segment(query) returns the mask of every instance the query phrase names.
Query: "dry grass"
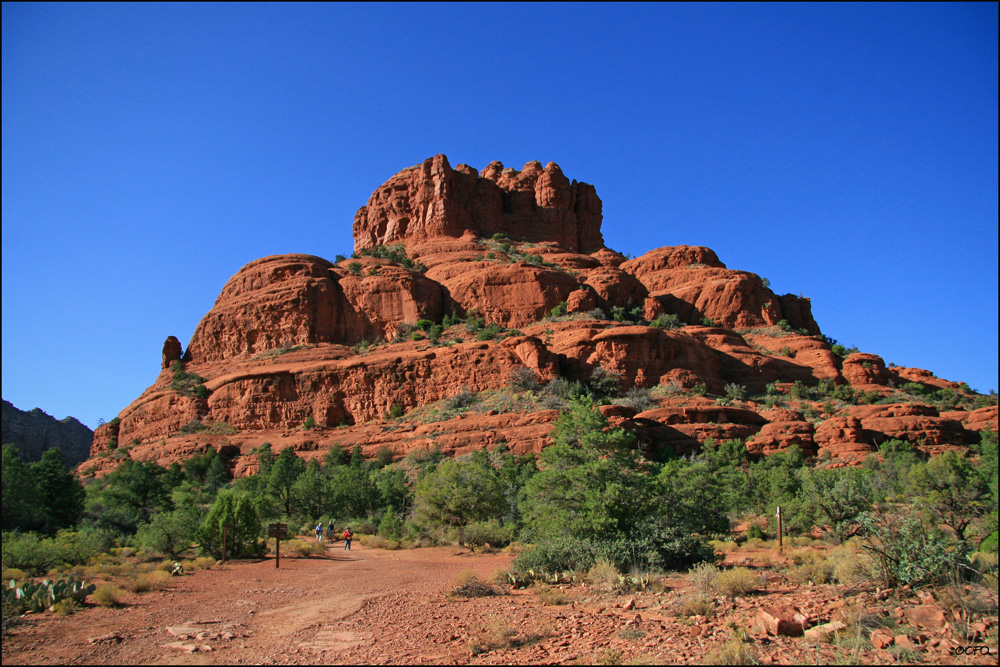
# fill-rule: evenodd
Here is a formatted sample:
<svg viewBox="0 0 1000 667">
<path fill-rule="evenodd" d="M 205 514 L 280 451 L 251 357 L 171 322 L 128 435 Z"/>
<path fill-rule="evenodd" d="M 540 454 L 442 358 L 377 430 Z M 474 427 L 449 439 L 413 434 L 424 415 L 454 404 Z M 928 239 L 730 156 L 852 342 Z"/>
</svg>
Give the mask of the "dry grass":
<svg viewBox="0 0 1000 667">
<path fill-rule="evenodd" d="M 478 576 L 475 570 L 470 569 L 466 569 L 459 572 L 455 577 L 453 582 L 456 587 L 460 587 L 465 585 L 471 581 L 478 579 Z"/>
<path fill-rule="evenodd" d="M 700 594 L 689 594 L 683 597 L 675 603 L 675 611 L 680 616 L 698 616 L 709 617 L 715 615 L 715 605 L 707 595 Z"/>
<path fill-rule="evenodd" d="M 605 560 L 598 560 L 590 569 L 587 574 L 587 580 L 596 590 L 609 591 L 613 590 L 618 586 L 619 580 L 619 573 L 616 567 L 611 563 Z"/>
<path fill-rule="evenodd" d="M 401 548 L 401 543 L 396 540 L 392 540 L 379 535 L 362 535 L 359 540 L 362 545 L 369 548 L 377 548 L 387 550 L 397 550 Z"/>
<path fill-rule="evenodd" d="M 107 584 L 97 587 L 90 597 L 95 604 L 106 607 L 116 607 L 122 605 L 126 597 L 126 591 L 115 585 Z"/>
<path fill-rule="evenodd" d="M 80 605 L 74 600 L 70 598 L 65 598 L 53 604 L 52 609 L 56 615 L 61 617 L 70 616 L 80 609 Z"/>
<path fill-rule="evenodd" d="M 731 598 L 751 592 L 759 586 L 760 582 L 760 575 L 748 568 L 742 567 L 736 567 L 729 570 L 725 570 L 719 573 L 712 584 L 720 594 L 727 596 Z"/>
<path fill-rule="evenodd" d="M 715 580 L 719 573 L 719 569 L 713 564 L 706 561 L 695 566 L 688 571 L 687 578 L 696 591 L 705 596 L 709 597 L 716 592 L 715 584 Z"/>
<path fill-rule="evenodd" d="M 467 641 L 467 647 L 473 655 L 479 655 L 493 650 L 514 648 L 535 642 L 550 635 L 552 630 L 532 631 L 522 633 L 510 625 L 502 618 L 490 615 L 470 629 L 473 636 Z"/>
<path fill-rule="evenodd" d="M 707 655 L 704 664 L 713 665 L 749 665 L 758 664 L 755 651 L 753 647 L 738 637 L 733 637 L 720 647 Z"/>
<path fill-rule="evenodd" d="M 712 540 L 708 543 L 714 548 L 716 552 L 724 554 L 737 550 L 739 546 L 735 541 L 729 540 Z"/>
<path fill-rule="evenodd" d="M 135 578 L 129 581 L 126 585 L 133 593 L 141 593 L 156 590 L 161 590 L 167 587 L 173 576 L 168 572 L 158 570 L 139 574 Z"/>
<path fill-rule="evenodd" d="M 2 572 L 2 582 L 6 585 L 8 581 L 13 580 L 20 582 L 27 580 L 27 574 L 22 570 L 15 568 L 4 568 Z"/>
<path fill-rule="evenodd" d="M 501 594 L 501 590 L 493 585 L 480 581 L 475 571 L 470 569 L 466 569 L 458 573 L 455 578 L 455 588 L 451 591 L 449 595 L 455 597 L 463 597 L 467 598 L 492 596 Z"/>
<path fill-rule="evenodd" d="M 323 555 L 326 550 L 325 544 L 319 542 L 300 539 L 293 539 L 287 543 L 286 548 L 300 557 L 307 558 L 312 556 Z"/>
<path fill-rule="evenodd" d="M 573 598 L 560 589 L 551 587 L 546 585 L 537 584 L 533 587 L 535 590 L 535 596 L 543 605 L 564 605 L 573 603 Z"/>
</svg>

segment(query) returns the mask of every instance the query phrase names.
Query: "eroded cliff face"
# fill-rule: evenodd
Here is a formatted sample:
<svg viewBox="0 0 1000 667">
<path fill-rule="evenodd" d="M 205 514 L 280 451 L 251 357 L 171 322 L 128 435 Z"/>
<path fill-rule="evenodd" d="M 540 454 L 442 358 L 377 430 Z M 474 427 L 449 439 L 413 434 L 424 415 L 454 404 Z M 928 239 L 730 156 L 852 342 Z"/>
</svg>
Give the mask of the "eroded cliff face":
<svg viewBox="0 0 1000 667">
<path fill-rule="evenodd" d="M 386 446 L 397 455 L 432 445 L 454 454 L 505 441 L 515 452 L 540 450 L 558 413 L 533 394 L 511 388 L 512 376 L 528 368 L 541 381 L 588 381 L 599 367 L 617 378 L 623 388 L 652 388 L 653 409 L 604 406 L 608 418 L 633 430 L 643 450 L 693 451 L 706 439 L 745 438 L 752 453 L 768 454 L 794 445 L 841 463 L 857 462 L 888 438 L 904 439 L 930 451 L 963 446 L 982 428 L 996 428 L 996 408 L 940 413 L 930 405 L 843 406 L 817 420 L 816 403 L 801 402 L 813 415 L 738 400 L 726 407 L 692 392 L 721 394 L 736 385 L 756 394 L 825 383 L 886 396 L 907 382 L 932 390 L 961 388 L 920 369 L 888 368 L 877 355 L 856 354 L 840 359 L 821 335 L 806 298 L 774 294 L 756 274 L 728 269 L 710 249 L 696 246 L 662 247 L 630 260 L 602 245 L 602 203 L 592 185 L 569 180 L 555 163 L 528 162 L 519 172 L 494 161 L 480 172 L 439 155 L 395 175 L 375 191 L 353 220 L 356 257 L 336 263 L 310 255 L 278 255 L 252 261 L 231 278 L 192 336 L 186 352 L 172 335 L 164 345 L 157 380 L 113 422 L 98 428 L 85 470 L 103 475 L 124 455 L 168 463 L 213 446 L 227 454 L 237 475 L 253 473 L 252 449 L 265 441 L 318 457 L 334 445 L 360 445 L 367 456 Z M 501 396 L 496 406 L 444 417 L 436 408 L 455 395 L 477 392 Z M 481 317 L 493 332 L 459 323 L 430 335 L 426 322 L 439 323 L 445 318 Z M 397 246 L 408 264 L 377 257 L 379 246 Z M 681 325 L 668 331 L 646 323 L 670 315 Z"/>
</svg>

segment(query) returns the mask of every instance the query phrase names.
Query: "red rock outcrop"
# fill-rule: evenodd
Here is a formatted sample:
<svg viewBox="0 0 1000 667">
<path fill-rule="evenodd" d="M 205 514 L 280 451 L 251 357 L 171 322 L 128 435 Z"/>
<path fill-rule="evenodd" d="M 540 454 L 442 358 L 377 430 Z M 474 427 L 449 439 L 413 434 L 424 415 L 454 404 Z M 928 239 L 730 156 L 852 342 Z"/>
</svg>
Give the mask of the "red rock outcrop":
<svg viewBox="0 0 1000 667">
<path fill-rule="evenodd" d="M 452 169 L 445 155 L 438 155 L 398 173 L 376 191 L 354 217 L 355 250 L 403 242 L 413 243 L 439 236 L 460 237 L 468 231 L 480 237 L 490 237 L 500 232 L 512 239 L 534 242 L 552 241 L 568 252 L 591 252 L 604 247 L 601 233 L 602 204 L 593 186 L 568 180 L 558 166 L 551 162 L 543 169 L 538 161 L 528 162 L 521 171 L 504 168 L 501 162 L 492 162 L 479 175 L 465 164 Z"/>
<path fill-rule="evenodd" d="M 413 323 L 420 319 L 439 320 L 443 314 L 441 286 L 417 272 L 386 264 L 384 260 L 364 259 L 357 274 L 317 257 L 293 254 L 268 257 L 249 263 L 227 282 L 211 311 L 201 320 L 184 355 L 185 361 L 204 363 L 244 358 L 283 348 L 324 343 L 352 344 L 371 338 L 392 338 L 401 322 Z"/>
<path fill-rule="evenodd" d="M 520 172 L 493 161 L 480 172 L 439 155 L 396 174 L 374 192 L 353 220 L 356 251 L 397 243 L 417 265 L 364 256 L 334 263 L 311 255 L 290 254 L 262 258 L 245 265 L 224 286 L 213 308 L 201 319 L 185 352 L 174 336 L 164 343 L 157 380 L 113 421 L 96 429 L 86 471 L 107 473 L 125 452 L 111 452 L 122 443 L 133 458 L 169 463 L 213 447 L 227 454 L 237 475 L 253 473 L 252 450 L 266 441 L 317 458 L 332 446 L 360 444 L 367 457 L 386 446 L 398 457 L 415 448 L 436 446 L 451 454 L 506 442 L 517 452 L 538 451 L 546 442 L 557 412 L 521 405 L 522 412 L 485 411 L 427 424 L 418 418 L 387 421 L 387 412 L 425 409 L 458 393 L 505 389 L 515 368 L 530 368 L 543 383 L 556 378 L 587 382 L 598 367 L 616 376 L 623 389 L 659 389 L 645 397 L 659 407 L 642 412 L 624 405 L 601 407 L 613 424 L 632 429 L 644 453 L 670 447 L 682 454 L 697 450 L 706 439 L 743 438 L 753 454 L 768 454 L 795 446 L 842 463 L 858 462 L 885 440 L 898 437 L 931 452 L 975 441 L 974 431 L 998 426 L 996 407 L 942 414 L 926 405 L 822 406 L 827 419 L 817 424 L 818 402 L 799 401 L 799 410 L 759 410 L 754 403 L 700 397 L 691 393 L 790 391 L 796 382 L 813 387 L 823 379 L 886 395 L 908 381 L 930 389 L 965 389 L 920 369 L 886 368 L 880 357 L 857 353 L 841 361 L 819 333 L 807 298 L 773 293 L 758 275 L 728 269 L 710 249 L 697 246 L 661 247 L 631 261 L 604 246 L 601 231 L 602 203 L 592 186 L 567 179 L 557 165 L 529 162 Z M 420 319 L 440 324 L 443 317 L 474 313 L 513 332 L 477 331 L 459 324 L 445 331 L 411 331 Z M 690 325 L 666 330 L 629 321 L 650 321 L 671 313 Z M 182 361 L 181 383 L 171 365 Z"/>
<path fill-rule="evenodd" d="M 664 307 L 667 312 L 676 314 L 684 321 L 695 324 L 707 318 L 716 324 L 730 328 L 748 328 L 773 325 L 788 317 L 783 314 L 782 301 L 765 285 L 760 277 L 746 272 L 728 270 L 710 249 L 701 247 L 677 246 L 659 248 L 635 259 L 624 262 L 620 267 L 623 271 L 633 274 Z M 795 321 L 788 320 L 793 328 L 804 329 L 811 334 L 818 334 L 819 330 L 812 318 L 808 300 L 788 295 L 784 298 Z"/>
</svg>

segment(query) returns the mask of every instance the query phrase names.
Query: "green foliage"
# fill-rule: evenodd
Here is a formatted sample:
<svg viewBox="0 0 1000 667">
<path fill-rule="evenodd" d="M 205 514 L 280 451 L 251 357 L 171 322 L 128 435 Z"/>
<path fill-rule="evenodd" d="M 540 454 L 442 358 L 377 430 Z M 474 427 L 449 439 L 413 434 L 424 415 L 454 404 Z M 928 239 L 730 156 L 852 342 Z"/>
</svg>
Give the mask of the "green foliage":
<svg viewBox="0 0 1000 667">
<path fill-rule="evenodd" d="M 591 372 L 590 376 L 586 383 L 587 389 L 599 400 L 611 397 L 617 394 L 621 388 L 621 374 L 613 371 L 609 371 L 601 366 L 595 366 Z"/>
<path fill-rule="evenodd" d="M 474 522 L 485 521 L 502 513 L 505 507 L 505 499 L 501 483 L 496 471 L 488 463 L 478 459 L 445 461 L 417 482 L 414 492 L 414 517 L 417 524 L 431 527 L 445 526 L 457 529 L 460 543 L 464 543 L 464 528 Z"/>
<path fill-rule="evenodd" d="M 185 372 L 182 361 L 174 361 L 171 365 L 171 370 L 173 374 L 170 389 L 186 395 L 192 395 L 202 398 L 206 398 L 209 393 L 207 389 L 204 385 L 205 379 L 196 374 Z"/>
<path fill-rule="evenodd" d="M 347 269 L 351 274 L 356 275 L 360 275 L 362 267 L 362 263 L 358 261 L 352 261 L 347 264 Z"/>
<path fill-rule="evenodd" d="M 279 453 L 272 466 L 267 477 L 267 492 L 275 501 L 284 517 L 291 517 L 294 500 L 294 494 L 293 489 L 296 481 L 305 469 L 305 463 L 299 458 L 291 447 L 287 447 Z"/>
<path fill-rule="evenodd" d="M 541 387 L 541 383 L 538 375 L 534 370 L 524 366 L 517 366 L 511 372 L 508 377 L 508 386 L 518 391 L 538 391 Z"/>
<path fill-rule="evenodd" d="M 134 533 L 140 524 L 148 522 L 153 513 L 171 508 L 170 493 L 164 482 L 166 470 L 153 461 L 141 462 L 126 459 L 115 471 L 105 477 L 88 495 L 85 515 L 92 524 L 111 531 L 128 534 Z"/>
<path fill-rule="evenodd" d="M 800 475 L 801 483 L 798 512 L 796 522 L 804 531 L 812 526 L 820 526 L 825 528 L 839 540 L 845 540 L 852 528 L 857 525 L 861 514 L 872 508 L 872 494 L 868 479 L 869 472 L 862 468 L 847 467 L 838 469 L 818 469 L 803 468 Z"/>
<path fill-rule="evenodd" d="M 681 328 L 684 324 L 676 314 L 663 314 L 658 316 L 649 323 L 649 326 L 666 330 Z"/>
<path fill-rule="evenodd" d="M 313 416 L 309 415 L 303 422 L 302 427 L 305 430 L 310 430 L 316 427 L 316 422 Z"/>
<path fill-rule="evenodd" d="M 554 443 L 542 451 L 540 458 L 540 471 L 527 482 L 521 495 L 521 508 L 529 537 L 538 540 L 556 539 L 565 536 L 583 539 L 610 539 L 631 534 L 654 514 L 655 506 L 651 499 L 648 466 L 637 453 L 630 448 L 632 436 L 621 429 L 607 429 L 607 420 L 584 399 L 574 400 L 570 410 L 557 419 L 551 437 Z"/>
<path fill-rule="evenodd" d="M 386 414 L 386 420 L 398 419 L 402 417 L 405 413 L 405 412 L 402 406 L 394 403 L 390 407 Z"/>
<path fill-rule="evenodd" d="M 465 526 L 463 533 L 463 543 L 471 549 L 480 548 L 488 545 L 495 548 L 504 547 L 511 543 L 515 537 L 515 527 L 512 523 L 502 524 L 496 518 L 483 521 L 476 521 Z"/>
<path fill-rule="evenodd" d="M 96 530 L 74 531 L 64 530 L 51 537 L 43 537 L 36 533 L 4 532 L 2 538 L 2 562 L 4 568 L 17 568 L 32 574 L 44 573 L 56 567 L 86 563 L 92 557 L 106 550 L 112 545 L 108 535 Z"/>
<path fill-rule="evenodd" d="M 610 311 L 613 320 L 625 323 L 640 323 L 645 321 L 643 315 L 643 309 L 641 304 L 633 306 L 631 304 L 625 307 L 617 306 L 611 306 Z"/>
<path fill-rule="evenodd" d="M 910 495 L 916 498 L 919 505 L 927 509 L 938 522 L 951 528 L 959 540 L 965 540 L 967 528 L 990 510 L 991 495 L 987 472 L 956 451 L 946 451 L 932 458 L 926 465 L 913 467 L 910 477 Z"/>
<path fill-rule="evenodd" d="M 567 315 L 567 301 L 562 301 L 550 310 L 550 316 L 554 318 L 562 317 Z"/>
<path fill-rule="evenodd" d="M 170 558 L 176 558 L 189 548 L 196 538 L 200 517 L 198 509 L 194 507 L 185 507 L 166 512 L 161 512 L 153 515 L 148 523 L 143 524 L 138 528 L 135 539 L 136 546 L 145 550 L 161 554 Z"/>
<path fill-rule="evenodd" d="M 965 543 L 952 541 L 923 521 L 918 513 L 910 509 L 898 508 L 864 513 L 858 517 L 864 536 L 862 547 L 872 558 L 885 586 L 930 584 L 950 580 L 961 575 L 968 565 L 967 553 L 968 548 Z"/>
<path fill-rule="evenodd" d="M 421 273 L 426 271 L 427 267 L 420 262 L 412 260 L 406 253 L 403 244 L 395 244 L 391 245 L 380 245 L 369 248 L 360 249 L 359 254 L 370 257 L 384 259 L 402 266 L 404 268 Z"/>
<path fill-rule="evenodd" d="M 382 507 L 382 501 L 378 486 L 373 481 L 370 474 L 360 462 L 360 458 L 352 456 L 351 465 L 338 467 L 330 472 L 329 483 L 329 505 L 331 514 L 339 520 L 362 518 L 373 514 Z M 355 457 L 359 460 L 359 464 L 355 466 Z"/>
<path fill-rule="evenodd" d="M 203 553 L 208 553 L 217 558 L 222 556 L 222 546 L 223 528 L 226 528 L 226 550 L 229 557 L 250 557 L 262 555 L 266 547 L 260 538 L 262 534 L 262 523 L 252 500 L 247 494 L 233 490 L 222 490 L 196 533 Z"/>
</svg>

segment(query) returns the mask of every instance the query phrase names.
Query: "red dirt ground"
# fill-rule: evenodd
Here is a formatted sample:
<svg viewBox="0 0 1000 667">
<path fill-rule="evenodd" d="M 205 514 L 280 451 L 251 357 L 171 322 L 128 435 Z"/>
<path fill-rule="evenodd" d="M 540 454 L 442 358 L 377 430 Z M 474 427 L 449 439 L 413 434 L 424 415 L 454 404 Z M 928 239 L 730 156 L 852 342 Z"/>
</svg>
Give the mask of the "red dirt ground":
<svg viewBox="0 0 1000 667">
<path fill-rule="evenodd" d="M 323 558 L 282 557 L 280 570 L 272 558 L 261 561 L 237 561 L 174 578 L 167 590 L 130 596 L 124 609 L 90 606 L 66 618 L 50 613 L 26 616 L 3 641 L 2 664 L 574 664 L 630 664 L 699 663 L 721 659 L 716 651 L 733 640 L 730 622 L 749 629 L 758 608 L 771 604 L 794 604 L 822 623 L 829 619 L 845 598 L 854 596 L 870 610 L 890 615 L 894 609 L 923 604 L 918 598 L 877 600 L 877 595 L 833 586 L 800 586 L 772 573 L 757 593 L 731 601 L 718 601 L 719 613 L 711 618 L 679 616 L 675 606 L 690 585 L 682 574 L 667 580 L 666 590 L 622 595 L 602 592 L 583 584 L 556 588 L 572 600 L 572 604 L 544 605 L 534 590 L 513 590 L 501 596 L 468 599 L 448 596 L 460 571 L 473 569 L 484 582 L 512 560 L 504 554 L 469 554 L 452 547 L 390 551 L 366 548 L 356 542 L 351 553 L 332 545 Z M 894 631 L 913 636 L 914 648 L 877 650 L 846 641 L 813 645 L 803 638 L 771 637 L 752 630 L 747 648 L 760 663 L 821 664 L 850 661 L 885 664 L 908 662 L 960 664 L 996 664 L 996 612 L 975 640 L 956 640 L 954 629 L 936 633 L 901 625 Z M 991 643 L 992 655 L 955 655 L 955 646 Z"/>
</svg>

